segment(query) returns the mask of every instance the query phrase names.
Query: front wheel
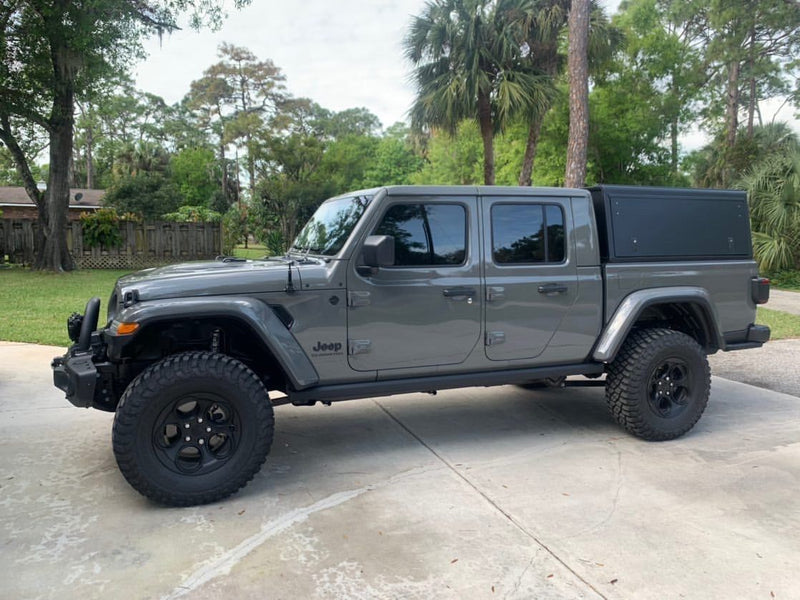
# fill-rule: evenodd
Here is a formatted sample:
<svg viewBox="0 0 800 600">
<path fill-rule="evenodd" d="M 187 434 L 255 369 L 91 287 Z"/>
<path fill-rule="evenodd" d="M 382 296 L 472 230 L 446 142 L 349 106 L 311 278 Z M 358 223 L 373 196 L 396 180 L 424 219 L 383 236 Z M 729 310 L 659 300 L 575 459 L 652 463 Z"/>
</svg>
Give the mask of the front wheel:
<svg viewBox="0 0 800 600">
<path fill-rule="evenodd" d="M 632 434 L 648 440 L 667 440 L 677 438 L 691 429 L 705 410 L 710 392 L 710 369 L 704 351 L 694 339 L 681 332 L 665 329 L 644 329 L 632 333 L 625 342 L 614 362 L 609 365 L 606 386 L 606 400 L 616 421 Z"/>
<path fill-rule="evenodd" d="M 264 384 L 246 365 L 226 355 L 208 352 L 188 352 L 168 357 L 146 369 L 128 387 L 117 406 L 112 435 L 114 453 L 122 474 L 137 491 L 162 504 L 183 506 L 213 502 L 228 496 L 242 487 L 258 472 L 270 449 L 274 427 L 273 411 Z"/>
</svg>

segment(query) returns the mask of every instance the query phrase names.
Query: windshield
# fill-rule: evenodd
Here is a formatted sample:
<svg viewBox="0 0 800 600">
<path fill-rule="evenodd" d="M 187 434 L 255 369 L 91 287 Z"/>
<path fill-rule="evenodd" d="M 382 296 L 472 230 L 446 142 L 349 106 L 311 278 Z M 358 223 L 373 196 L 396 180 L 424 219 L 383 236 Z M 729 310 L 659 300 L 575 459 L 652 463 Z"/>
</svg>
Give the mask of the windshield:
<svg viewBox="0 0 800 600">
<path fill-rule="evenodd" d="M 326 201 L 320 206 L 298 235 L 293 245 L 292 250 L 330 256 L 337 254 L 349 237 L 353 229 L 367 208 L 372 196 L 352 196 Z"/>
</svg>

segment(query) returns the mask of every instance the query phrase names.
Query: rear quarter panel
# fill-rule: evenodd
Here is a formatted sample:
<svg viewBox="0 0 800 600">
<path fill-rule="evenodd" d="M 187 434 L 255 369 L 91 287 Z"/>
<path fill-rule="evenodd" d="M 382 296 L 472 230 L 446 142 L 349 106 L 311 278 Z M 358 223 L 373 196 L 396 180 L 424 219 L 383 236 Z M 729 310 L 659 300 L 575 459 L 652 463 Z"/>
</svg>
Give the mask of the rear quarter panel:
<svg viewBox="0 0 800 600">
<path fill-rule="evenodd" d="M 632 263 L 609 263 L 604 266 L 606 283 L 605 324 L 609 321 L 625 297 L 638 290 L 674 286 L 696 286 L 706 290 L 712 300 L 712 305 L 721 333 L 743 330 L 755 322 L 756 306 L 751 296 L 750 280 L 758 275 L 757 265 L 754 260 L 731 261 L 720 261 Z"/>
</svg>

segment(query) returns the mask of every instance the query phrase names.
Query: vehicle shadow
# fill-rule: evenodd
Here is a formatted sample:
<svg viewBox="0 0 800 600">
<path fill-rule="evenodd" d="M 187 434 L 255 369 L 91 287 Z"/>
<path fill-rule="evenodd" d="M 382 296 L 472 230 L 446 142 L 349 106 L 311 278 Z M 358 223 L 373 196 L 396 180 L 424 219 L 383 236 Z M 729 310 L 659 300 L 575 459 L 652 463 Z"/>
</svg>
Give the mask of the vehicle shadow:
<svg viewBox="0 0 800 600">
<path fill-rule="evenodd" d="M 478 462 L 522 452 L 533 453 L 568 444 L 599 444 L 628 435 L 613 422 L 604 402 L 602 389 L 579 388 L 527 390 L 511 386 L 443 391 L 436 396 L 417 394 L 344 402 L 328 407 L 281 407 L 276 409 L 276 431 L 272 450 L 262 471 L 248 487 L 245 493 L 269 493 L 341 474 L 361 474 L 367 480 L 389 469 L 396 471 L 426 467 L 437 468 L 474 461 Z"/>
</svg>

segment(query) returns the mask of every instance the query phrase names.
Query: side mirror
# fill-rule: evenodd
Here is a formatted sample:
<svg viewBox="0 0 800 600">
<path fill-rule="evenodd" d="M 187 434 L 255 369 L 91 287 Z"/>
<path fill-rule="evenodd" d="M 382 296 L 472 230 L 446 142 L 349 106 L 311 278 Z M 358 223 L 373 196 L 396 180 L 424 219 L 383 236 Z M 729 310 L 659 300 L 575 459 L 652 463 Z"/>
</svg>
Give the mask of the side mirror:
<svg viewBox="0 0 800 600">
<path fill-rule="evenodd" d="M 383 235 L 371 235 L 366 238 L 362 250 L 363 261 L 366 266 L 374 268 L 393 266 L 395 262 L 395 241 L 393 236 Z"/>
</svg>

